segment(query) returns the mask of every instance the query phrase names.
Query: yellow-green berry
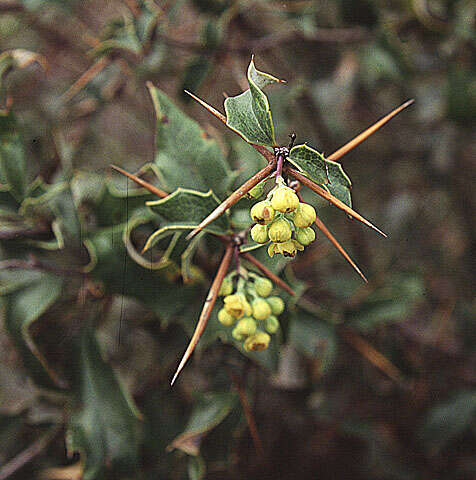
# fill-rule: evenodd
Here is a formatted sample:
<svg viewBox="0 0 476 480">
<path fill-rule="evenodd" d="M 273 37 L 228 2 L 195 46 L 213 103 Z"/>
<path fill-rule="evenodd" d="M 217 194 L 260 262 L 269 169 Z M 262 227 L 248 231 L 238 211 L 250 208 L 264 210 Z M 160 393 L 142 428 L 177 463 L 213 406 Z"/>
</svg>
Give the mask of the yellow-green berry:
<svg viewBox="0 0 476 480">
<path fill-rule="evenodd" d="M 284 311 L 285 305 L 284 300 L 283 302 L 282 298 L 275 296 L 271 296 L 273 297 L 268 297 L 266 300 L 270 306 L 272 311 L 273 315 L 279 315 Z"/>
<path fill-rule="evenodd" d="M 258 299 L 260 298 L 253 300 L 252 304 L 252 308 L 253 316 L 256 320 L 265 320 L 270 314 L 271 316 L 271 308 L 268 303 L 263 299 Z"/>
<path fill-rule="evenodd" d="M 255 224 L 257 225 L 254 225 L 250 232 L 251 237 L 254 242 L 262 244 L 269 242 L 268 231 L 268 227 L 265 225 Z"/>
<path fill-rule="evenodd" d="M 275 210 L 272 206 L 271 202 L 265 200 L 257 203 L 251 208 L 250 213 L 252 220 L 259 224 L 264 225 L 270 223 L 274 218 L 275 214 Z"/>
<path fill-rule="evenodd" d="M 247 193 L 248 198 L 257 199 L 259 198 L 263 195 L 264 191 L 264 182 L 260 182 L 254 187 L 250 190 Z"/>
<path fill-rule="evenodd" d="M 236 319 L 242 317 L 245 313 L 246 303 L 245 305 L 246 300 L 243 300 L 243 296 L 238 294 L 232 294 L 234 295 L 229 295 L 224 298 L 224 308 L 226 311 L 228 313 Z"/>
<path fill-rule="evenodd" d="M 268 231 L 268 235 L 270 240 L 276 242 L 283 242 L 287 241 L 291 238 L 292 234 L 292 230 L 290 224 L 285 218 L 281 218 L 276 220 L 269 226 Z"/>
<path fill-rule="evenodd" d="M 267 349 L 271 338 L 267 333 L 261 331 L 257 331 L 254 335 L 248 337 L 244 343 L 243 347 L 245 351 L 261 351 Z"/>
<path fill-rule="evenodd" d="M 276 210 L 285 213 L 289 213 L 293 211 L 297 208 L 299 204 L 299 200 L 294 190 L 290 188 L 285 186 L 281 186 L 275 191 L 271 200 L 272 207 Z"/>
<path fill-rule="evenodd" d="M 234 317 L 230 314 L 223 308 L 221 309 L 220 309 L 217 316 L 220 323 L 225 326 L 229 326 L 233 325 L 235 321 L 235 317 Z"/>
<path fill-rule="evenodd" d="M 294 225 L 299 228 L 304 228 L 309 227 L 313 224 L 316 219 L 316 212 L 313 206 L 305 203 L 300 203 L 294 213 L 293 220 Z"/>
<path fill-rule="evenodd" d="M 256 293 L 261 297 L 268 297 L 271 293 L 273 289 L 273 284 L 270 280 L 265 278 L 260 277 L 255 280 L 254 285 Z"/>
<path fill-rule="evenodd" d="M 279 242 L 281 243 L 275 242 L 271 243 L 268 248 L 268 253 L 271 258 L 276 254 L 281 254 L 286 257 L 294 257 L 298 251 L 303 251 L 304 247 L 300 243 L 293 239 L 283 242 Z"/>
<path fill-rule="evenodd" d="M 265 322 L 265 328 L 268 333 L 273 334 L 279 329 L 279 322 L 276 316 L 272 315 L 266 319 Z"/>
<path fill-rule="evenodd" d="M 309 245 L 311 243 L 315 240 L 316 236 L 315 231 L 310 227 L 306 227 L 308 228 L 300 228 L 296 229 L 295 235 L 295 239 L 301 244 L 305 246 Z"/>
<path fill-rule="evenodd" d="M 233 290 L 233 280 L 228 277 L 223 280 L 219 292 L 219 296 L 226 296 L 232 294 Z"/>
<path fill-rule="evenodd" d="M 256 323 L 254 319 L 249 317 L 244 317 L 239 321 L 235 327 L 232 332 L 232 336 L 237 340 L 243 340 L 247 337 L 254 334 L 257 328 Z"/>
</svg>

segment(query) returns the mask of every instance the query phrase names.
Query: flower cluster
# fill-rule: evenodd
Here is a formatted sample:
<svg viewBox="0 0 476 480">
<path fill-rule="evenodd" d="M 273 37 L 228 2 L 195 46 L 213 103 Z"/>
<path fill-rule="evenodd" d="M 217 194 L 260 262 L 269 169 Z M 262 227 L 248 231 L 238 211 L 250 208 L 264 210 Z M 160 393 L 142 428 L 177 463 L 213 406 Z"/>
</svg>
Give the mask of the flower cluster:
<svg viewBox="0 0 476 480">
<path fill-rule="evenodd" d="M 273 289 L 273 283 L 269 280 L 250 272 L 246 278 L 238 278 L 236 292 L 233 286 L 233 273 L 225 279 L 220 290 L 220 295 L 224 296 L 224 306 L 218 311 L 218 319 L 221 324 L 229 327 L 233 326 L 232 334 L 233 338 L 239 341 L 243 341 L 243 348 L 247 351 L 259 351 L 267 349 L 271 338 L 270 334 L 276 333 L 280 327 L 278 317 L 284 310 L 285 303 L 279 296 L 271 296 Z"/>
<path fill-rule="evenodd" d="M 268 254 L 272 257 L 276 254 L 282 254 L 287 257 L 294 257 L 298 251 L 302 251 L 308 245 L 314 241 L 316 236 L 311 226 L 316 219 L 316 211 L 311 205 L 301 202 L 293 189 L 282 184 L 270 192 L 267 199 L 256 203 L 250 210 L 251 217 L 256 223 L 251 230 L 251 237 L 255 242 L 263 244 L 271 242 L 268 247 Z"/>
</svg>

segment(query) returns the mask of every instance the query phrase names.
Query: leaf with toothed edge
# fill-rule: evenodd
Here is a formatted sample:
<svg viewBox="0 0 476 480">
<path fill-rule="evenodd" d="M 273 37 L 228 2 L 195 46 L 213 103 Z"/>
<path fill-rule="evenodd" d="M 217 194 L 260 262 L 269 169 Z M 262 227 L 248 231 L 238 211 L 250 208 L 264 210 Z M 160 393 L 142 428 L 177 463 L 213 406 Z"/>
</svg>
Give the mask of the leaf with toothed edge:
<svg viewBox="0 0 476 480">
<path fill-rule="evenodd" d="M 203 219 L 219 205 L 218 200 L 211 190 L 206 193 L 180 188 L 166 198 L 155 201 L 149 201 L 146 204 L 153 212 L 160 215 L 165 221 L 161 224 L 161 228 L 155 232 L 148 240 L 143 250 L 146 250 L 154 245 L 159 239 L 173 231 L 195 229 Z M 229 233 L 230 227 L 229 219 L 227 215 L 222 215 L 211 223 L 204 229 L 206 232 L 218 235 L 225 235 Z"/>
<path fill-rule="evenodd" d="M 227 126 L 238 133 L 249 143 L 270 146 L 276 146 L 276 142 L 274 128 L 268 99 L 261 89 L 266 86 L 275 83 L 283 83 L 284 81 L 256 69 L 252 58 L 248 68 L 247 78 L 250 88 L 241 94 L 233 97 L 229 97 L 225 100 L 224 104 L 227 120 Z"/>
<path fill-rule="evenodd" d="M 287 160 L 300 170 L 306 176 L 324 188 L 334 196 L 350 207 L 352 206 L 350 189 L 352 184 L 349 178 L 344 172 L 341 164 L 326 159 L 323 155 L 307 145 L 304 144 L 295 146 L 291 149 Z"/>
</svg>

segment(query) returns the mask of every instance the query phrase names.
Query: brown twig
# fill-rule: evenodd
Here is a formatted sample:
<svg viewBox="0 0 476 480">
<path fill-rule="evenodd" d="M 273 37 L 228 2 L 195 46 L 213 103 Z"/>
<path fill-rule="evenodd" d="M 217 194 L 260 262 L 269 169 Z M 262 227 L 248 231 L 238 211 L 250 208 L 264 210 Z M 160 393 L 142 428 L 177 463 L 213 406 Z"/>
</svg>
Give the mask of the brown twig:
<svg viewBox="0 0 476 480">
<path fill-rule="evenodd" d="M 110 63 L 110 59 L 106 57 L 102 57 L 81 75 L 62 96 L 62 102 L 68 102 L 77 94 L 97 75 Z"/>
<path fill-rule="evenodd" d="M 358 220 L 379 233 L 383 236 L 387 238 L 387 235 L 351 208 L 335 197 L 318 185 L 312 181 L 296 170 L 286 166 L 286 170 L 288 174 L 289 174 L 319 195 L 348 214 L 352 217 Z"/>
<path fill-rule="evenodd" d="M 170 194 L 156 187 L 133 174 L 130 173 L 117 166 L 111 164 L 110 167 L 120 173 L 124 175 L 133 181 L 140 186 L 146 189 L 151 193 L 161 198 L 165 198 Z"/>
<path fill-rule="evenodd" d="M 242 408 L 244 413 L 247 425 L 256 450 L 258 455 L 263 459 L 265 454 L 263 446 L 257 427 L 246 393 L 243 387 L 239 378 L 235 374 L 230 373 L 230 374 L 234 388 L 237 390 Z"/>
<path fill-rule="evenodd" d="M 378 351 L 359 335 L 349 329 L 342 329 L 340 332 L 341 336 L 356 350 L 360 353 L 370 362 L 395 382 L 401 385 L 404 385 L 404 377 L 400 370 L 381 353 Z"/>
<path fill-rule="evenodd" d="M 28 260 L 14 259 L 9 259 L 0 261 L 0 270 L 24 269 L 25 270 L 37 270 L 62 276 L 83 277 L 88 275 L 78 270 L 64 269 L 49 263 L 45 263 L 32 256 Z"/>
<path fill-rule="evenodd" d="M 194 332 L 187 348 L 173 377 L 171 383 L 172 386 L 195 348 L 206 326 L 217 298 L 222 283 L 230 264 L 232 256 L 233 250 L 232 244 L 228 244 L 216 275 L 211 286 L 198 321 Z"/>
<path fill-rule="evenodd" d="M 250 253 L 246 252 L 247 253 L 241 253 L 244 259 L 245 259 L 251 263 L 255 266 L 265 275 L 273 282 L 279 287 L 294 297 L 295 293 L 281 278 L 280 278 L 271 271 L 254 257 Z"/>
<path fill-rule="evenodd" d="M 333 153 L 327 157 L 327 160 L 336 161 L 353 149 L 365 140 L 383 126 L 391 119 L 403 110 L 409 106 L 414 103 L 414 99 L 410 99 L 403 104 L 392 111 L 363 132 Z"/>
<path fill-rule="evenodd" d="M 55 437 L 60 430 L 60 427 L 55 427 L 49 431 L 12 459 L 1 467 L 0 472 L 0 480 L 4 480 L 16 473 L 21 468 L 32 460 L 44 450 Z"/>
<path fill-rule="evenodd" d="M 220 216 L 227 210 L 235 204 L 249 191 L 259 183 L 271 174 L 276 167 L 276 161 L 273 155 L 273 160 L 265 167 L 250 178 L 236 190 L 214 210 L 186 237 L 189 240 L 209 224 Z"/>
</svg>

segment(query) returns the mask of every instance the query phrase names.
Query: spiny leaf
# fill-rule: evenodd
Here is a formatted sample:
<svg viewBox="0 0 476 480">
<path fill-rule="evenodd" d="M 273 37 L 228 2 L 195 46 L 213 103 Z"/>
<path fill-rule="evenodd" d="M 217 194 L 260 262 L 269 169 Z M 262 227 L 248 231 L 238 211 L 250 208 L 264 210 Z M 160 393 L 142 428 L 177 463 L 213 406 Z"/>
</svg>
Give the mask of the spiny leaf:
<svg viewBox="0 0 476 480">
<path fill-rule="evenodd" d="M 168 191 L 172 191 L 180 187 L 196 189 L 205 192 L 211 189 L 220 197 L 226 192 L 228 185 L 229 168 L 220 149 L 215 141 L 209 138 L 196 122 L 187 116 L 173 104 L 165 94 L 150 84 L 148 85 L 156 113 L 156 148 L 155 163 L 158 168 L 164 188 Z"/>
<path fill-rule="evenodd" d="M 180 230 L 195 229 L 206 216 L 220 204 L 212 191 L 206 193 L 180 188 L 167 197 L 163 199 L 147 202 L 146 205 L 155 213 L 159 214 L 165 221 L 161 223 L 161 228 L 152 235 L 147 242 L 144 251 L 152 247 L 159 238 L 166 232 L 170 230 Z M 229 220 L 227 216 L 221 216 L 206 226 L 206 231 L 218 235 L 224 235 L 229 233 L 230 225 Z"/>
<path fill-rule="evenodd" d="M 326 159 L 323 155 L 304 143 L 303 145 L 298 145 L 292 148 L 287 159 L 303 173 L 309 178 L 326 189 L 334 196 L 350 207 L 352 205 L 350 192 L 351 182 L 340 164 Z"/>
<path fill-rule="evenodd" d="M 80 451 L 84 464 L 83 479 L 92 480 L 97 478 L 107 460 L 122 471 L 127 470 L 132 471 L 138 463 L 139 449 L 139 421 L 140 415 L 131 397 L 121 384 L 110 366 L 103 359 L 92 328 L 85 327 L 81 336 L 79 350 L 79 375 L 78 382 L 79 388 L 78 399 L 81 403 L 81 408 L 71 418 L 67 433 L 67 446 L 70 453 Z"/>
<path fill-rule="evenodd" d="M 248 82 L 250 88 L 238 96 L 233 97 L 229 97 L 224 101 L 224 106 L 227 118 L 227 126 L 241 135 L 248 143 L 271 146 L 275 146 L 276 142 L 273 123 L 268 99 L 261 89 L 270 84 L 284 82 L 284 81 L 262 72 L 258 71 L 255 67 L 253 57 L 248 68 Z"/>
</svg>

